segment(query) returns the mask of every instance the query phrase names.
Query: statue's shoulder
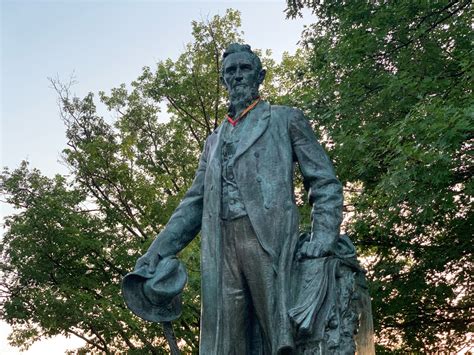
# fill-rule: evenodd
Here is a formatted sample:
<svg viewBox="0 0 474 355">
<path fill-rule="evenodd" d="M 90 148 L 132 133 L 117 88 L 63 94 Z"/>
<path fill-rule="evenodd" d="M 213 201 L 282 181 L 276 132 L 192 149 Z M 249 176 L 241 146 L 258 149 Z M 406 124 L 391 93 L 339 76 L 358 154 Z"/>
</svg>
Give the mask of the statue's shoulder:
<svg viewBox="0 0 474 355">
<path fill-rule="evenodd" d="M 205 144 L 205 148 L 206 152 L 208 150 L 217 143 L 219 131 L 220 130 L 222 129 L 222 123 L 216 128 L 207 136 Z"/>
<path fill-rule="evenodd" d="M 287 120 L 288 122 L 296 119 L 297 120 L 305 117 L 303 113 L 300 109 L 293 107 L 281 105 L 271 105 L 271 111 L 272 119 L 276 119 Z"/>
<path fill-rule="evenodd" d="M 218 129 L 216 129 L 210 134 L 209 134 L 206 140 L 206 146 L 211 146 L 217 141 L 218 133 Z"/>
<path fill-rule="evenodd" d="M 217 137 L 220 126 L 216 128 L 208 135 L 207 140 L 211 140 L 216 138 Z"/>
</svg>

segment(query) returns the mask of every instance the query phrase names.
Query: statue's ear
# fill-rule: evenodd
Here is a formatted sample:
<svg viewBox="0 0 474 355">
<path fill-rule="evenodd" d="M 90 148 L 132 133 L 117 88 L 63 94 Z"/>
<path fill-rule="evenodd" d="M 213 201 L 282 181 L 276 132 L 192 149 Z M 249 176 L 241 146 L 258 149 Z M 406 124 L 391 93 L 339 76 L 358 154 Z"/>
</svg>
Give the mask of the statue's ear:
<svg viewBox="0 0 474 355">
<path fill-rule="evenodd" d="M 222 75 L 220 75 L 220 78 L 219 76 L 221 84 L 226 88 L 227 91 L 227 88 L 228 90 L 227 85 Z"/>
<path fill-rule="evenodd" d="M 259 74 L 258 79 L 259 84 L 262 84 L 265 78 L 266 74 L 266 70 L 264 69 L 262 69 Z"/>
</svg>

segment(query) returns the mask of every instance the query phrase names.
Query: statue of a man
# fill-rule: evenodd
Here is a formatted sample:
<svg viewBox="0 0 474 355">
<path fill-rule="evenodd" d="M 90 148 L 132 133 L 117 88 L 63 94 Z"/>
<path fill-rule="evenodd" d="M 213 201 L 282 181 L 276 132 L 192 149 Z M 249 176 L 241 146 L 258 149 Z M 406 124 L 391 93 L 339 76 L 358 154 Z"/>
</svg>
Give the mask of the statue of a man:
<svg viewBox="0 0 474 355">
<path fill-rule="evenodd" d="M 201 322 L 200 355 L 240 354 L 289 354 L 295 351 L 294 329 L 288 313 L 292 295 L 290 273 L 296 257 L 299 233 L 299 214 L 295 203 L 293 174 L 296 162 L 301 171 L 312 208 L 312 236 L 298 249 L 298 257 L 317 258 L 332 255 L 339 236 L 343 201 L 341 184 L 336 177 L 330 160 L 316 138 L 307 120 L 299 109 L 283 106 L 274 106 L 260 99 L 258 90 L 266 75 L 259 58 L 248 45 L 230 44 L 223 56 L 221 79 L 229 94 L 230 102 L 227 118 L 207 139 L 193 183 L 166 226 L 143 256 L 138 260 L 136 269 L 143 268 L 152 271 L 161 260 L 177 255 L 201 230 L 202 312 Z"/>
</svg>

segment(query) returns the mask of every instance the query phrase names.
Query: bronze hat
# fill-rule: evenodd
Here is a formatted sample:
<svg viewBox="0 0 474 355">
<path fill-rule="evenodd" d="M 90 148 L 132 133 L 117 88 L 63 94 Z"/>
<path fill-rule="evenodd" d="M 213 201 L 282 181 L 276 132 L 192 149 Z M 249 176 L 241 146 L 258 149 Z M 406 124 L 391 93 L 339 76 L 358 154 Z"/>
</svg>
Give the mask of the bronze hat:
<svg viewBox="0 0 474 355">
<path fill-rule="evenodd" d="M 184 266 L 178 259 L 174 258 L 161 259 L 153 273 L 148 271 L 147 265 L 144 265 L 125 276 L 122 282 L 122 291 L 125 302 L 132 312 L 143 319 L 154 322 L 162 322 L 176 320 L 181 314 L 181 293 L 187 281 L 187 274 Z"/>
</svg>

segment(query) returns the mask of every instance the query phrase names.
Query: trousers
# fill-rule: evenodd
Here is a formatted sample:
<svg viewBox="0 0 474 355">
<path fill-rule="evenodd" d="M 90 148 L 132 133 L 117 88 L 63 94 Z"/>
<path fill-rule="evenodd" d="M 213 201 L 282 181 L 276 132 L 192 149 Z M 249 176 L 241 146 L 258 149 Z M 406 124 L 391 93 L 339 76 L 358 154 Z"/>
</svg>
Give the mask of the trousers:
<svg viewBox="0 0 474 355">
<path fill-rule="evenodd" d="M 222 280 L 224 321 L 223 326 L 223 339 L 230 339 L 226 342 L 224 354 L 246 355 L 255 354 L 273 354 L 272 345 L 276 335 L 275 326 L 271 324 L 271 316 L 275 311 L 276 304 L 274 300 L 276 281 L 276 276 L 270 256 L 263 249 L 259 243 L 248 216 L 244 216 L 239 218 L 223 222 L 223 267 Z"/>
</svg>

